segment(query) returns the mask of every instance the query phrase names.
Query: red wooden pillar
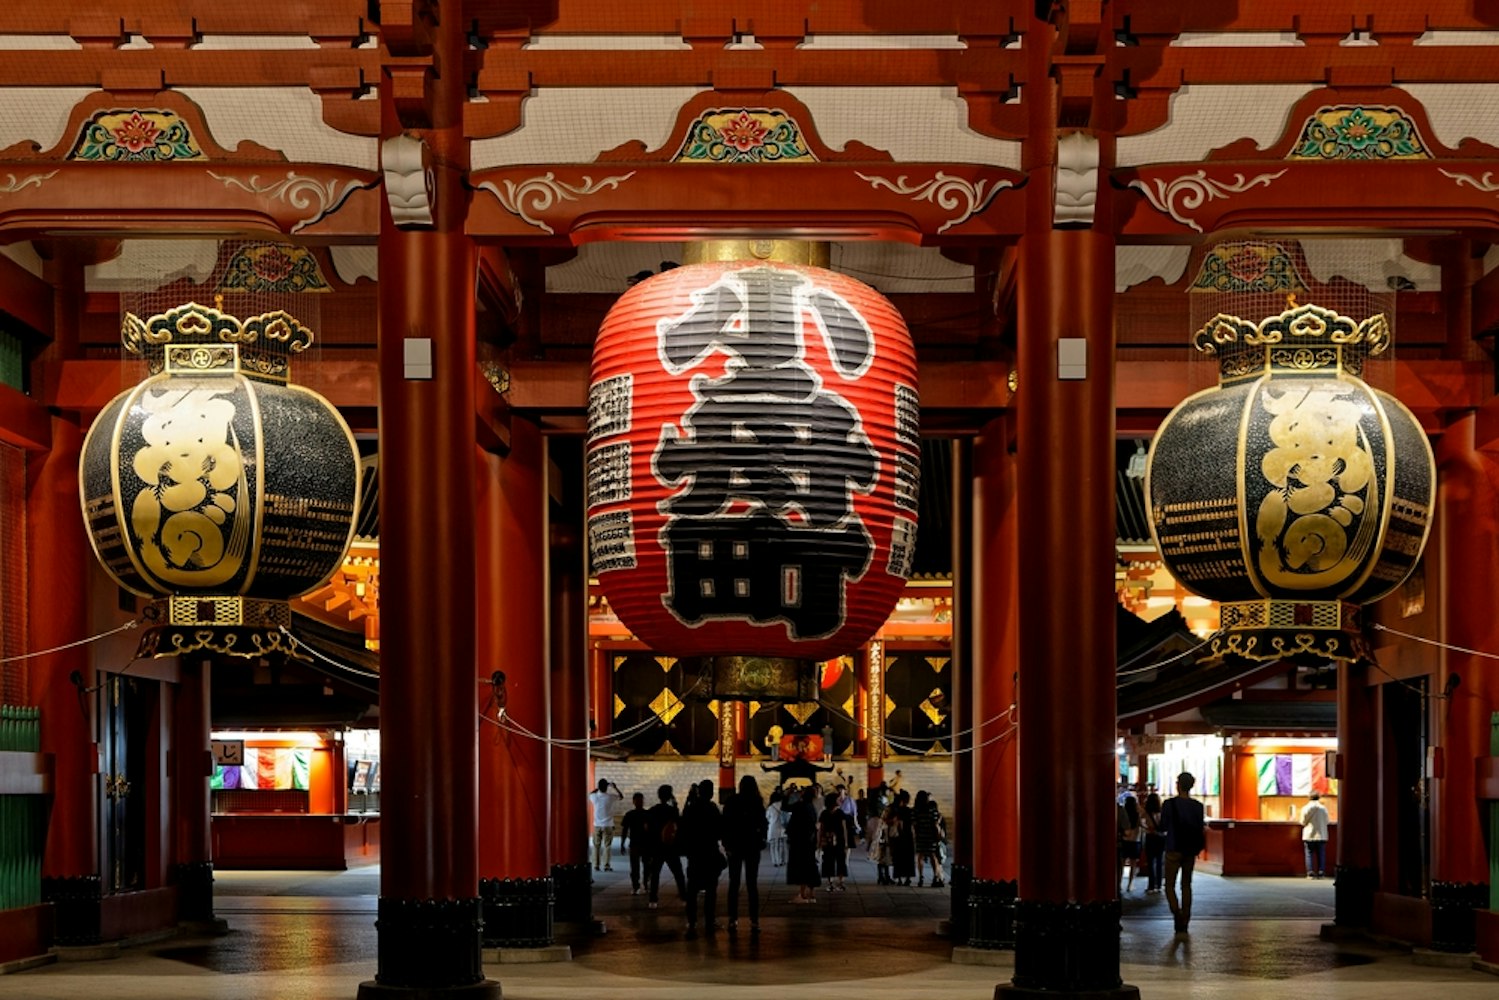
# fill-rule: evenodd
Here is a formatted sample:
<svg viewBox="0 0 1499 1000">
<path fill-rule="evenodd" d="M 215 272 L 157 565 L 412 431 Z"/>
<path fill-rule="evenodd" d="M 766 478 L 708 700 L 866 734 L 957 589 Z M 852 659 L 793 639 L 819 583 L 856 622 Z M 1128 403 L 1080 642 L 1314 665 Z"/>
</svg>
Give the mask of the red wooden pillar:
<svg viewBox="0 0 1499 1000">
<path fill-rule="evenodd" d="M 1018 744 L 1015 712 L 1018 630 L 1017 545 L 1018 514 L 1014 456 L 1010 448 L 1011 420 L 1002 417 L 988 423 L 973 445 L 971 486 L 973 529 L 967 542 L 972 551 L 972 607 L 974 759 L 975 828 L 983 833 L 973 841 L 972 858 L 974 877 L 995 880 L 1016 880 L 1019 870 Z"/>
<path fill-rule="evenodd" d="M 613 729 L 612 653 L 590 638 L 588 657 L 588 687 L 590 731 L 594 740 L 598 741 L 610 735 Z"/>
<path fill-rule="evenodd" d="M 1369 683 L 1367 664 L 1338 662 L 1337 847 L 1335 897 L 1335 923 L 1341 927 L 1368 927 L 1374 896 L 1379 884 L 1376 850 L 1379 732 L 1375 687 Z"/>
<path fill-rule="evenodd" d="M 393 31 L 388 41 L 396 53 L 430 60 L 424 74 L 421 65 L 394 64 L 380 90 L 383 136 L 415 138 L 424 144 L 432 218 L 430 228 L 398 229 L 387 209 L 382 212 L 379 252 L 379 331 L 382 605 L 381 643 L 382 861 L 376 980 L 360 986 L 360 997 L 445 995 L 448 990 L 498 997 L 500 987 L 483 976 L 476 855 L 477 803 L 474 520 L 476 250 L 464 231 L 468 194 L 463 182 L 469 153 L 461 122 L 467 87 L 461 68 L 467 52 L 465 19 L 446 16 L 415 33 Z"/>
<path fill-rule="evenodd" d="M 1028 229 L 1020 242 L 1016 478 L 1030 487 L 1017 491 L 1018 557 L 1028 576 L 1019 598 L 1019 801 L 1052 803 L 1052 809 L 1021 809 L 1015 969 L 1012 984 L 999 986 L 997 996 L 1052 996 L 1069 993 L 1119 997 L 1140 995 L 1120 981 L 1120 908 L 1115 877 L 1116 669 L 1114 566 L 1114 241 L 1107 230 L 1052 227 L 1058 99 L 1039 83 L 1028 153 Z M 1036 51 L 1031 65 L 1044 81 L 1051 70 L 1045 51 Z M 1108 226 L 1107 185 L 1098 187 L 1099 224 Z"/>
<path fill-rule="evenodd" d="M 484 878 L 534 878 L 548 875 L 550 755 L 545 740 L 550 723 L 547 700 L 545 576 L 547 564 L 545 521 L 546 493 L 542 437 L 538 425 L 518 417 L 511 422 L 511 449 L 503 459 L 485 454 L 480 484 L 480 559 L 479 670 L 484 702 L 493 695 L 505 705 L 503 725 L 486 724 L 480 744 L 481 807 L 479 816 L 480 876 Z M 496 670 L 505 675 L 497 693 L 488 683 Z M 573 831 L 576 840 L 585 837 L 586 827 Z"/>
<path fill-rule="evenodd" d="M 51 419 L 51 450 L 28 455 L 26 509 L 28 551 L 46 556 L 29 560 L 28 646 L 33 649 L 48 649 L 77 642 L 90 634 L 88 603 L 83 598 L 94 560 L 79 508 L 77 475 L 83 433 L 73 420 L 56 416 Z M 93 686 L 93 672 L 86 652 L 74 648 L 28 660 L 30 697 L 40 706 L 40 749 L 54 757 L 54 788 L 43 867 L 44 880 L 73 879 L 97 874 L 96 749 L 85 699 L 79 695 L 80 688 Z"/>
<path fill-rule="evenodd" d="M 548 686 L 550 711 L 550 733 L 555 742 L 550 753 L 551 824 L 549 857 L 551 864 L 574 865 L 588 861 L 586 833 L 592 822 L 587 800 L 591 770 L 587 745 L 589 704 L 588 699 L 589 664 L 587 646 L 586 574 L 581 508 L 553 505 L 549 534 L 552 540 L 549 569 L 550 627 Z"/>
<path fill-rule="evenodd" d="M 1499 576 L 1499 548 L 1476 540 L 1492 540 L 1499 531 L 1499 471 L 1494 460 L 1474 449 L 1476 416 L 1470 413 L 1448 426 L 1436 448 L 1438 468 L 1438 524 L 1441 606 L 1440 637 L 1445 646 L 1440 656 L 1435 704 L 1435 743 L 1441 749 L 1442 764 L 1432 783 L 1431 884 L 1434 946 L 1459 950 L 1472 950 L 1471 919 L 1456 914 L 1486 904 L 1488 873 L 1476 784 L 1475 760 L 1490 754 L 1490 716 L 1499 706 L 1499 675 L 1478 651 L 1499 649 L 1499 619 L 1493 612 L 1492 589 Z M 1444 925 L 1447 914 L 1468 929 Z"/>
<path fill-rule="evenodd" d="M 184 657 L 180 662 L 172 722 L 173 770 L 171 776 L 172 795 L 175 802 L 173 829 L 174 879 L 178 887 L 178 914 L 180 921 L 213 921 L 213 887 L 209 781 L 213 771 L 213 759 L 210 747 L 210 705 L 209 690 L 211 662 Z"/>
<path fill-rule="evenodd" d="M 951 525 L 949 543 L 953 556 L 950 646 L 952 654 L 950 684 L 954 794 L 952 802 L 940 804 L 950 817 L 949 840 L 952 862 L 971 867 L 975 830 L 975 757 L 973 749 L 980 741 L 974 728 L 981 717 L 975 714 L 974 703 L 976 672 L 973 654 L 971 606 L 968 597 L 972 584 L 972 553 L 966 545 L 972 533 L 973 500 L 969 487 L 972 476 L 972 455 L 969 441 L 947 442 L 953 458 L 950 477 Z"/>
</svg>

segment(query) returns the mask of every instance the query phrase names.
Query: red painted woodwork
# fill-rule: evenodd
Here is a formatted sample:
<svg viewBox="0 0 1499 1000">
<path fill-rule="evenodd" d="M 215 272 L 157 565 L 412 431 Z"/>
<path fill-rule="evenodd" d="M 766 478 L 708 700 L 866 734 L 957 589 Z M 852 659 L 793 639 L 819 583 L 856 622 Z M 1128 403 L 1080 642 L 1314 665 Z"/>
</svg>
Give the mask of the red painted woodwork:
<svg viewBox="0 0 1499 1000">
<path fill-rule="evenodd" d="M 32 559 L 29 565 L 28 640 L 33 650 L 66 646 L 91 633 L 88 602 L 80 599 L 79 583 L 91 577 L 93 557 L 77 507 L 78 463 L 82 439 L 80 428 L 66 417 L 51 418 L 52 450 L 29 455 L 27 478 L 27 541 L 29 552 L 48 554 L 46 559 Z M 53 754 L 55 779 L 43 872 L 43 876 L 74 876 L 96 874 L 95 803 L 96 749 L 88 717 L 79 709 L 78 689 L 69 679 L 76 669 L 85 688 L 93 683 L 93 668 L 68 650 L 34 658 L 29 661 L 31 696 L 41 707 L 41 752 Z"/>
<path fill-rule="evenodd" d="M 1484 189 L 1483 174 L 1493 170 L 1485 161 L 1343 161 L 1336 164 L 1243 160 L 1203 164 L 1171 164 L 1115 171 L 1115 184 L 1131 190 L 1117 199 L 1115 225 L 1121 238 L 1157 241 L 1194 240 L 1219 230 L 1244 230 L 1330 228 L 1418 228 L 1423 225 L 1468 229 L 1499 228 L 1499 196 Z"/>
<path fill-rule="evenodd" d="M 382 817 L 353 815 L 271 815 L 236 814 L 214 816 L 210 825 L 215 870 L 278 870 L 282 869 L 343 870 L 353 865 L 379 861 Z M 387 813 L 383 823 L 390 824 L 391 818 Z"/>
<path fill-rule="evenodd" d="M 1109 235 L 1095 231 L 1041 229 L 1021 240 L 1022 262 L 1028 278 L 1021 286 L 1016 471 L 1018 483 L 1048 483 L 1047 490 L 1020 489 L 1017 497 L 1018 564 L 1027 567 L 1027 585 L 1019 593 L 1019 690 L 1024 692 L 1019 734 L 1019 802 L 1055 802 L 1057 809 L 1020 809 L 1019 897 L 1053 903 L 1105 901 L 1115 897 L 1115 599 L 1111 586 L 1078 587 L 1078 581 L 1112 580 L 1115 533 L 1112 490 L 1098 487 L 1114 478 L 1113 317 L 1114 244 Z M 1075 382 L 1057 379 L 1058 340 L 1076 336 L 1087 340 L 1088 377 Z M 1049 205 L 1044 185 L 1033 179 L 1034 201 Z M 1069 864 L 1055 864 L 1057 844 L 1064 844 Z"/>
<path fill-rule="evenodd" d="M 430 177 L 434 224 L 430 230 L 401 230 L 382 212 L 379 263 L 380 424 L 381 498 L 382 607 L 389 613 L 381 622 L 382 815 L 388 852 L 403 863 L 382 866 L 381 896 L 398 900 L 471 899 L 477 895 L 476 631 L 474 541 L 475 457 L 475 250 L 461 230 L 466 196 L 460 175 L 468 152 L 454 123 L 465 93 L 462 80 L 449 75 L 433 83 L 435 101 L 444 109 L 433 130 L 422 134 L 441 166 Z M 403 353 L 407 337 L 431 340 L 432 378 L 407 379 Z M 463 25 L 448 21 L 441 32 L 441 47 L 450 54 L 464 50 Z M 382 96 L 384 130 L 392 134 L 398 129 L 392 105 Z"/>
<path fill-rule="evenodd" d="M 484 878 L 527 878 L 548 875 L 550 755 L 545 739 L 548 735 L 545 581 L 547 562 L 545 458 L 540 430 L 534 423 L 517 417 L 511 423 L 511 451 L 503 458 L 485 454 L 481 468 L 476 554 L 480 568 L 479 658 L 480 706 L 489 702 L 491 671 L 505 672 L 505 710 L 515 727 L 502 727 L 484 723 L 480 736 L 479 875 Z M 574 840 L 586 835 L 586 823 L 574 829 Z M 580 802 L 586 804 L 586 791 L 580 793 Z"/>
<path fill-rule="evenodd" d="M 1286 875 L 1304 876 L 1306 870 L 1300 823 L 1214 819 L 1208 822 L 1206 854 L 1197 862 L 1200 871 L 1230 876 L 1263 876 Z M 1336 858 L 1340 836 L 1340 823 L 1330 823 L 1329 827 L 1328 858 Z"/>
<path fill-rule="evenodd" d="M 875 161 L 859 165 L 786 163 L 745 171 L 744 165 L 617 163 L 507 167 L 474 171 L 470 181 L 477 190 L 468 223 L 471 234 L 516 245 L 581 243 L 609 239 L 689 240 L 710 238 L 717 233 L 740 235 L 750 225 L 760 232 L 785 232 L 812 239 L 879 239 L 919 244 L 925 235 L 941 231 L 946 241 L 986 243 L 1017 234 L 1024 219 L 1024 201 L 1016 190 L 1022 175 L 1004 168 L 962 163 L 903 165 Z M 685 169 L 692 172 L 693 205 L 687 210 L 681 201 Z M 943 197 L 925 197 L 925 193 L 941 189 Z M 883 179 L 880 186 L 860 174 Z M 559 193 L 563 186 L 581 194 Z"/>
<path fill-rule="evenodd" d="M 990 420 L 973 444 L 971 492 L 973 505 L 972 530 L 961 542 L 971 547 L 972 585 L 968 605 L 972 610 L 972 719 L 976 729 L 967 744 L 973 746 L 973 828 L 972 861 L 975 878 L 1014 880 L 1019 872 L 1019 785 L 1016 698 L 1020 594 L 1017 555 L 1019 540 L 1019 487 L 1016 458 L 1010 448 L 1013 417 Z"/>
<path fill-rule="evenodd" d="M 209 783 L 213 768 L 210 738 L 209 662 L 184 657 L 179 666 L 179 679 L 174 691 L 171 734 L 172 749 L 171 796 L 174 807 L 170 824 L 174 863 L 195 864 L 213 860 L 210 833 L 210 800 Z M 342 774 L 333 782 L 325 772 L 323 784 L 346 785 Z M 318 787 L 317 783 L 309 780 L 311 787 Z"/>
<path fill-rule="evenodd" d="M 1490 963 L 1499 963 L 1499 911 L 1489 910 L 1474 910 L 1475 928 L 1475 949 L 1480 959 Z"/>
<path fill-rule="evenodd" d="M 1485 883 L 1489 868 L 1481 831 L 1486 818 L 1480 816 L 1473 760 L 1490 755 L 1490 717 L 1499 707 L 1499 678 L 1483 656 L 1463 651 L 1499 649 L 1499 623 L 1486 596 L 1488 588 L 1474 582 L 1499 579 L 1499 549 L 1472 541 L 1499 535 L 1499 468 L 1493 456 L 1474 450 L 1475 415 L 1468 414 L 1451 425 L 1436 448 L 1439 475 L 1436 525 L 1440 549 L 1440 640 L 1446 644 L 1433 684 L 1433 694 L 1447 694 L 1435 707 L 1436 733 L 1434 742 L 1445 753 L 1447 766 L 1434 782 L 1431 863 L 1432 880 Z"/>
<path fill-rule="evenodd" d="M 593 779 L 588 752 L 582 742 L 588 736 L 589 708 L 589 661 L 586 646 L 587 634 L 586 557 L 581 544 L 583 536 L 581 498 L 577 499 L 576 516 L 552 506 L 549 577 L 550 599 L 548 682 L 551 738 L 560 741 L 550 749 L 550 826 L 549 857 L 551 864 L 580 864 L 588 861 L 588 843 L 582 834 L 592 823 L 587 797 Z M 547 464 L 550 469 L 556 464 L 549 451 Z"/>
<path fill-rule="evenodd" d="M 8 963 L 30 958 L 37 958 L 47 955 L 53 937 L 54 907 L 50 903 L 33 906 L 7 909 L 0 909 L 0 967 Z"/>
<path fill-rule="evenodd" d="M 600 410 L 589 435 L 589 534 L 626 519 L 629 542 L 592 547 L 593 568 L 615 614 L 648 646 L 673 656 L 762 655 L 826 661 L 854 650 L 884 623 L 905 587 L 915 524 L 917 385 L 914 352 L 901 316 L 869 286 L 829 270 L 750 260 L 688 265 L 659 275 L 627 291 L 604 321 L 593 353 L 591 404 Z M 710 532 L 716 540 L 710 561 L 784 559 L 778 594 L 698 594 L 698 582 L 674 579 L 704 559 L 690 551 L 692 532 Z M 762 446 L 785 449 L 784 463 L 758 472 L 745 470 L 744 443 L 713 428 L 711 419 L 745 421 Z M 789 424 L 754 420 L 764 406 L 805 414 L 806 438 L 779 443 Z M 727 317 L 698 317 L 714 296 L 735 298 Z M 796 301 L 786 316 L 770 312 L 770 304 L 795 289 Z M 736 309 L 748 309 L 723 336 L 703 324 L 725 323 Z M 810 565 L 822 558 L 844 568 L 831 579 Z M 726 505 L 710 518 L 696 508 L 717 495 Z M 828 613 L 804 620 L 794 609 L 815 604 Z M 807 477 L 782 489 L 777 477 L 796 471 Z M 736 379 L 753 384 L 735 396 L 728 385 Z M 755 483 L 738 490 L 734 476 L 758 477 Z M 782 528 L 773 538 L 761 518 Z M 786 566 L 797 566 L 798 575 L 788 583 Z M 746 334 L 753 352 L 735 345 Z M 789 324 L 777 342 L 776 323 Z M 718 386 L 716 402 L 705 386 Z"/>
<path fill-rule="evenodd" d="M 1337 666 L 1338 736 L 1337 781 L 1340 838 L 1338 853 L 1328 855 L 1343 866 L 1373 870 L 1377 867 L 1376 835 L 1378 828 L 1378 792 L 1379 750 L 1375 690 L 1371 685 L 1368 665 L 1340 661 Z"/>
</svg>

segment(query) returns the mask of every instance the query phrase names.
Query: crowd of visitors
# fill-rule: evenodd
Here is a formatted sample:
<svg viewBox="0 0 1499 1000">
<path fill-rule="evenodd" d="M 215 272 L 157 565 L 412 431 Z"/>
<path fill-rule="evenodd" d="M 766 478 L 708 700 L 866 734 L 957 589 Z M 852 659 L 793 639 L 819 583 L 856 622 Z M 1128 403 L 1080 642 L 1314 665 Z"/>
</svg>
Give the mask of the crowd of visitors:
<svg viewBox="0 0 1499 1000">
<path fill-rule="evenodd" d="M 659 908 L 662 868 L 669 873 L 685 909 L 686 937 L 696 938 L 700 924 L 707 934 L 718 930 L 718 884 L 723 871 L 728 870 L 727 929 L 738 930 L 742 889 L 751 933 L 760 932 L 759 866 L 767 849 L 772 868 L 784 868 L 786 884 L 797 887 L 792 903 L 815 903 L 817 891 L 844 892 L 850 876 L 849 858 L 862 846 L 876 867 L 878 885 L 924 886 L 943 887 L 947 832 L 937 801 L 925 791 L 918 791 L 913 804 L 909 792 L 883 782 L 868 794 L 850 795 L 846 780 L 826 789 L 815 782 L 782 784 L 765 799 L 754 776 L 745 775 L 719 806 L 712 779 L 692 784 L 679 808 L 672 785 L 659 786 L 655 804 L 646 808 L 644 792 L 631 795 L 633 807 L 620 818 L 620 851 L 628 855 L 632 894 L 646 893 L 648 909 Z M 624 793 L 602 779 L 589 799 L 593 809 L 593 861 L 596 870 L 611 870 L 613 814 Z"/>
</svg>

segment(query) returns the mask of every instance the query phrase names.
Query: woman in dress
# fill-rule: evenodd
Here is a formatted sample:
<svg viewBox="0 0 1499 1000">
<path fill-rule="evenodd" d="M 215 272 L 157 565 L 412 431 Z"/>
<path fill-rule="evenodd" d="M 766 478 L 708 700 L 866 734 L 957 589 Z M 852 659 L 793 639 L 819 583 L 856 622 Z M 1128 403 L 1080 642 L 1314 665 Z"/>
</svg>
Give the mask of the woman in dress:
<svg viewBox="0 0 1499 1000">
<path fill-rule="evenodd" d="M 821 875 L 829 880 L 828 891 L 845 891 L 844 881 L 848 874 L 847 853 L 854 836 L 853 822 L 842 808 L 837 793 L 831 793 L 824 797 L 824 809 L 819 818 L 819 844 L 822 854 Z"/>
<path fill-rule="evenodd" d="M 897 793 L 895 803 L 887 813 L 886 823 L 891 842 L 892 864 L 892 878 L 897 885 L 911 886 L 915 873 L 914 815 L 910 803 L 909 791 L 903 790 Z"/>
<path fill-rule="evenodd" d="M 936 857 L 940 838 L 940 815 L 934 803 L 924 789 L 917 793 L 913 813 L 915 863 L 918 887 L 924 885 L 924 867 L 929 863 L 932 873 L 932 883 L 934 887 L 942 887 L 941 870 Z"/>
<path fill-rule="evenodd" d="M 818 827 L 818 811 L 810 792 L 804 793 L 792 793 L 796 800 L 789 805 L 786 819 L 787 863 L 787 884 L 799 886 L 798 895 L 791 901 L 802 904 L 815 902 L 815 890 L 820 883 L 816 858 Z"/>
</svg>

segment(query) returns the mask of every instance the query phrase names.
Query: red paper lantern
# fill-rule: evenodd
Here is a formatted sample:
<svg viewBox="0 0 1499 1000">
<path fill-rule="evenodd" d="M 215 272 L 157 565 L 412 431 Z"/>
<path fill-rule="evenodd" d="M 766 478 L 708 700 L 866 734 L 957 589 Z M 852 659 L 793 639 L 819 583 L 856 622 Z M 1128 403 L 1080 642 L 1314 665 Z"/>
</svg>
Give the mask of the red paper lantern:
<svg viewBox="0 0 1499 1000">
<path fill-rule="evenodd" d="M 863 283 L 821 268 L 754 259 L 688 264 L 653 277 L 625 292 L 604 320 L 593 354 L 587 461 L 591 567 L 612 608 L 637 637 L 659 652 L 679 656 L 763 656 L 818 661 L 849 653 L 873 635 L 889 616 L 912 570 L 919 477 L 919 414 L 914 350 L 901 315 L 884 297 Z"/>
</svg>

